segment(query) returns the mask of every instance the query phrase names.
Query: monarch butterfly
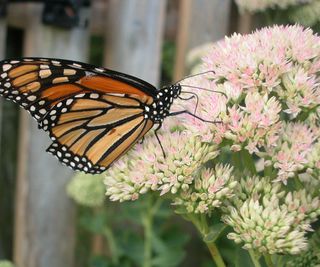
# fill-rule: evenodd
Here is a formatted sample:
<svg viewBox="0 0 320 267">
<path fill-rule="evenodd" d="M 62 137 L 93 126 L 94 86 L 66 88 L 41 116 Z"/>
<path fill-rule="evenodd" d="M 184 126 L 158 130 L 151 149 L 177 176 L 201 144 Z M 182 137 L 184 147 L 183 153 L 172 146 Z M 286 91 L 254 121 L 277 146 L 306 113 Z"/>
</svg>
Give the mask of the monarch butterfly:
<svg viewBox="0 0 320 267">
<path fill-rule="evenodd" d="M 103 172 L 117 159 L 127 151 L 156 124 L 160 127 L 165 117 L 190 112 L 186 110 L 170 113 L 170 108 L 175 98 L 179 97 L 182 86 L 178 83 L 159 89 L 140 79 L 129 75 L 83 63 L 60 59 L 38 58 L 24 58 L 0 61 L 0 95 L 17 103 L 29 112 L 38 123 L 38 127 L 49 133 L 52 142 L 47 151 L 55 156 L 63 163 L 75 170 L 79 170 L 88 173 L 97 174 Z"/>
</svg>

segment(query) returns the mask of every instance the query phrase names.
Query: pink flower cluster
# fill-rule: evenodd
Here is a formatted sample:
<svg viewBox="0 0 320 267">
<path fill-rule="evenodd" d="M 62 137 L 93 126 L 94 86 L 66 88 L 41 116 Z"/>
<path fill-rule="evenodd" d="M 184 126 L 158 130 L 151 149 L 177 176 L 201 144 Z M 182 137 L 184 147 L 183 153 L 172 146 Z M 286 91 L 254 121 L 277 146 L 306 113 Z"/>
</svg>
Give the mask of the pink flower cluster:
<svg viewBox="0 0 320 267">
<path fill-rule="evenodd" d="M 309 29 L 305 29 L 297 26 L 277 26 L 266 28 L 244 36 L 236 34 L 214 45 L 204 60 L 202 69 L 206 74 L 191 77 L 181 81 L 182 90 L 181 99 L 174 102 L 173 111 L 188 109 L 194 116 L 188 114 L 166 119 L 160 138 L 167 155 L 163 156 L 157 140 L 154 136 L 148 136 L 142 145 L 138 145 L 128 153 L 109 170 L 106 176 L 107 195 L 114 201 L 136 200 L 140 195 L 150 191 L 158 191 L 171 199 L 177 212 L 193 216 L 209 216 L 218 208 L 224 223 L 232 227 L 233 231 L 227 236 L 237 243 L 242 243 L 244 248 L 270 254 L 277 253 L 297 254 L 307 249 L 306 233 L 311 230 L 311 223 L 317 220 L 320 213 L 320 140 L 320 83 L 320 38 Z"/>
<path fill-rule="evenodd" d="M 204 59 L 203 71 L 212 70 L 212 73 L 189 79 L 182 83 L 187 91 L 189 85 L 200 88 L 197 92 L 200 99 L 200 103 L 196 112 L 197 115 L 208 120 L 220 122 L 215 124 L 205 123 L 185 115 L 184 126 L 195 133 L 202 133 L 205 141 L 213 141 L 217 144 L 229 144 L 232 151 L 246 150 L 251 154 L 255 154 L 265 160 L 267 164 L 271 161 L 274 167 L 278 172 L 278 177 L 274 180 L 281 180 L 285 182 L 289 177 L 293 177 L 307 166 L 316 138 L 311 132 L 320 132 L 317 123 L 319 116 L 318 108 L 320 101 L 319 71 L 320 67 L 320 38 L 310 30 L 297 26 L 277 26 L 270 28 L 265 28 L 252 34 L 242 36 L 237 34 L 216 44 Z M 299 133 L 304 132 L 304 138 L 295 138 L 289 146 L 287 141 L 283 141 L 283 137 L 287 134 L 291 138 Z M 186 104 L 190 111 L 194 108 L 195 102 Z M 214 92 L 201 91 L 201 88 L 210 88 Z M 185 101 L 182 101 L 178 104 L 186 106 Z"/>
</svg>

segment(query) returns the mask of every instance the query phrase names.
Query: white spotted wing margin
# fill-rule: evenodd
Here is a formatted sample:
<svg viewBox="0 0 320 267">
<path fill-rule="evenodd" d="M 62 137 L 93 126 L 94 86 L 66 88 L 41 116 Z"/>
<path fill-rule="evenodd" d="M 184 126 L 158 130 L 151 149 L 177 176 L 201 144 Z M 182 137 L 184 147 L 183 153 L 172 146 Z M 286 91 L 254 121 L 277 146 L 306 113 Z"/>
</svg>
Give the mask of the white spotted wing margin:
<svg viewBox="0 0 320 267">
<path fill-rule="evenodd" d="M 117 159 L 130 148 L 148 131 L 152 128 L 154 123 L 144 117 L 143 105 L 129 106 L 122 102 L 121 104 L 117 103 L 117 99 L 122 97 L 103 95 L 97 95 L 89 94 L 79 94 L 70 99 L 60 102 L 59 110 L 52 115 L 48 116 L 43 122 L 43 127 L 48 127 L 53 144 L 46 150 L 55 156 L 64 164 L 75 170 L 96 174 L 103 172 Z M 63 113 L 60 109 L 65 109 Z"/>
<path fill-rule="evenodd" d="M 0 95 L 18 104 L 29 112 L 38 122 L 50 111 L 53 102 L 59 102 L 59 97 L 52 99 L 54 85 L 59 90 L 64 90 L 61 86 L 75 82 L 86 75 L 85 71 L 67 66 L 63 67 L 61 63 L 58 61 L 46 59 L 30 59 L 26 58 L 19 60 L 6 60 L 0 62 Z M 67 94 L 61 95 L 61 100 L 74 95 L 76 89 Z M 79 88 L 78 93 L 83 89 Z"/>
</svg>

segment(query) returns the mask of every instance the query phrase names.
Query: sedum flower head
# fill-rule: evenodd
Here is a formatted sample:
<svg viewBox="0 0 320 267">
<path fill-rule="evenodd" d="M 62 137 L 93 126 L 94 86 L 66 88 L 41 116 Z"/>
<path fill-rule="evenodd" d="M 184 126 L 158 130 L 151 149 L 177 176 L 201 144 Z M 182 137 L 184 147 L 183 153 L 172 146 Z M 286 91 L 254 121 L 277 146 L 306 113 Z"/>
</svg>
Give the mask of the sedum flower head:
<svg viewBox="0 0 320 267">
<path fill-rule="evenodd" d="M 307 249 L 309 250 L 296 256 L 285 264 L 285 267 L 304 267 L 308 266 L 313 267 L 320 267 L 320 257 L 319 253 L 318 248 L 315 248 L 311 249 Z"/>
<path fill-rule="evenodd" d="M 105 197 L 105 189 L 103 185 L 103 176 L 99 175 L 95 175 L 83 174 L 82 173 L 73 177 L 73 178 L 67 187 L 67 192 L 70 197 L 76 202 L 81 205 L 91 207 L 101 206 L 103 204 Z"/>
<path fill-rule="evenodd" d="M 165 158 L 155 136 L 148 135 L 143 144 L 137 145 L 117 162 L 108 171 L 104 182 L 107 188 L 107 195 L 114 201 L 137 200 L 140 195 L 150 191 L 159 191 L 160 195 L 168 194 L 172 199 L 179 212 L 204 215 L 210 215 L 214 209 L 219 209 L 225 223 L 232 227 L 232 232 L 227 236 L 247 249 L 252 249 L 262 253 L 299 254 L 307 249 L 306 233 L 312 230 L 311 225 L 320 215 L 319 201 L 320 133 L 319 121 L 320 115 L 319 81 L 320 57 L 320 38 L 311 31 L 296 25 L 266 28 L 244 36 L 237 34 L 215 44 L 205 58 L 202 69 L 206 74 L 181 81 L 182 90 L 181 99 L 176 99 L 173 106 L 173 111 L 188 110 L 206 122 L 188 114 L 177 116 L 176 120 L 166 119 L 167 126 L 160 135 L 160 139 L 166 153 Z"/>
<path fill-rule="evenodd" d="M 301 138 L 291 141 L 284 141 L 282 135 L 298 133 L 308 127 L 305 138 L 313 139 L 315 135 L 320 136 L 318 124 L 320 111 L 318 107 L 320 103 L 319 92 L 320 44 L 320 38 L 313 34 L 312 30 L 296 26 L 276 26 L 269 28 L 265 28 L 252 34 L 243 36 L 236 34 L 214 45 L 204 60 L 203 71 L 212 71 L 206 75 L 203 75 L 183 81 L 183 85 L 189 85 L 200 88 L 197 92 L 200 101 L 196 111 L 197 115 L 208 120 L 221 122 L 214 124 L 208 124 L 186 115 L 183 122 L 185 128 L 196 133 L 201 132 L 205 141 L 222 145 L 229 144 L 231 151 L 240 151 L 244 149 L 250 153 L 266 159 L 267 165 L 273 163 L 279 174 L 278 180 L 286 181 L 289 177 L 294 176 L 309 165 L 308 161 L 314 142 Z M 196 105 L 195 101 L 181 101 L 181 105 L 194 112 Z M 207 87 L 211 92 L 200 90 Z M 302 123 L 303 118 L 309 118 L 306 122 Z M 314 161 L 316 161 L 316 151 L 314 151 Z M 295 127 L 289 125 L 299 122 Z M 191 89 L 185 86 L 184 90 Z"/>
<path fill-rule="evenodd" d="M 283 0 L 279 1 L 275 0 L 236 0 L 236 2 L 238 6 L 241 11 L 248 11 L 251 13 L 260 12 L 264 11 L 269 8 L 276 9 L 276 8 L 285 9 L 291 6 L 295 6 L 307 3 L 314 1 L 315 0 Z"/>
<path fill-rule="evenodd" d="M 308 251 L 305 252 L 291 258 L 290 259 L 290 260 L 286 262 L 285 267 L 307 267 L 305 266 L 319 267 L 320 265 L 320 254 L 319 247 L 320 243 L 319 236 L 319 231 L 316 231 L 312 236 L 309 243 L 310 243 Z"/>
<path fill-rule="evenodd" d="M 298 173 L 310 166 L 313 165 L 310 156 L 315 160 L 312 161 L 317 161 L 317 157 L 314 144 L 317 138 L 316 134 L 314 133 L 313 129 L 306 124 L 302 123 L 283 123 L 282 128 L 279 134 L 279 138 L 276 146 L 269 147 L 267 151 L 275 169 L 278 170 L 277 179 L 275 180 L 286 182 L 288 178 L 293 177 Z"/>
<path fill-rule="evenodd" d="M 267 178 L 263 178 L 260 183 L 258 177 L 248 178 L 240 181 L 241 186 L 236 194 L 236 198 L 232 200 L 227 212 L 223 217 L 223 221 L 233 228 L 233 232 L 228 234 L 228 238 L 233 240 L 237 243 L 242 243 L 245 249 L 253 249 L 263 253 L 267 253 L 272 254 L 276 253 L 297 254 L 307 249 L 306 231 L 311 231 L 311 224 L 320 213 L 320 206 L 319 197 L 310 195 L 304 190 L 296 191 L 287 193 L 281 189 L 281 183 L 273 183 Z"/>
<path fill-rule="evenodd" d="M 195 176 L 193 185 L 186 191 L 182 191 L 176 196 L 173 204 L 175 205 L 184 207 L 188 213 L 210 213 L 215 207 L 220 207 L 223 201 L 233 196 L 234 189 L 237 184 L 232 173 L 233 169 L 230 165 L 217 164 L 214 169 L 204 168 L 200 171 L 199 175 Z"/>
<path fill-rule="evenodd" d="M 305 5 L 299 6 L 299 8 L 296 8 L 291 11 L 290 10 L 289 17 L 290 21 L 299 23 L 299 24 L 310 27 L 314 25 L 318 22 L 320 21 L 320 3 L 318 0 L 314 0 L 309 3 Z"/>
<path fill-rule="evenodd" d="M 169 192 L 175 194 L 179 189 L 187 190 L 194 179 L 193 173 L 208 160 L 214 158 L 217 154 L 216 147 L 212 145 L 201 142 L 200 136 L 194 135 L 190 132 L 170 132 L 159 135 L 162 146 L 165 148 L 166 155 L 165 159 L 155 136 L 147 137 L 142 145 L 139 145 L 120 161 L 119 160 L 108 173 L 105 179 L 105 183 L 107 187 L 107 194 L 111 200 L 116 201 L 135 200 L 142 194 L 150 190 L 159 191 L 161 195 L 165 194 Z"/>
</svg>

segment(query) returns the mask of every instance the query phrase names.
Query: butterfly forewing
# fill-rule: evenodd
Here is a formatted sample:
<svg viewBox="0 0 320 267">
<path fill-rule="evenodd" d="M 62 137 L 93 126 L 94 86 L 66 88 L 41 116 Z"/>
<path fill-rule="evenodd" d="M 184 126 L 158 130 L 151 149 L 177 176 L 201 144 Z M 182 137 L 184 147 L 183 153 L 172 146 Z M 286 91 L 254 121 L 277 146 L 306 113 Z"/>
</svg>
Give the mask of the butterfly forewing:
<svg viewBox="0 0 320 267">
<path fill-rule="evenodd" d="M 39 127 L 49 132 L 50 136 L 53 142 L 47 151 L 57 156 L 64 163 L 74 169 L 92 173 L 99 173 L 109 167 L 112 162 L 118 158 L 137 142 L 145 133 L 151 129 L 154 122 L 144 117 L 144 109 L 146 105 L 152 105 L 157 90 L 152 85 L 131 76 L 81 63 L 70 61 L 32 58 L 30 59 L 4 61 L 0 63 L 0 94 L 7 98 L 12 100 L 27 110 L 38 121 Z"/>
</svg>

